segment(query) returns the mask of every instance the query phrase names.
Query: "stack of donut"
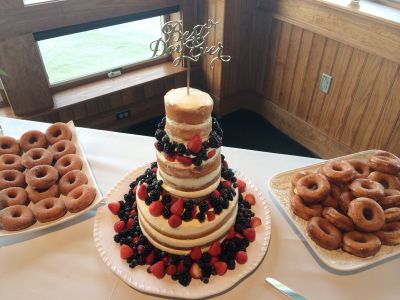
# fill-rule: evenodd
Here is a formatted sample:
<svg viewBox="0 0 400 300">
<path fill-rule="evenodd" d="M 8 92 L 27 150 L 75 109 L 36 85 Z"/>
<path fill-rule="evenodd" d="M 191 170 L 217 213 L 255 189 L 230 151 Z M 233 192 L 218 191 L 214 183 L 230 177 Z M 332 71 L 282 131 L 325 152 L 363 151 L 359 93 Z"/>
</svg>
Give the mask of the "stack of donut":
<svg viewBox="0 0 400 300">
<path fill-rule="evenodd" d="M 44 132 L 33 130 L 26 132 L 21 136 L 19 141 L 9 136 L 0 136 L 0 229 L 11 231 L 21 230 L 31 226 L 37 221 L 44 223 L 59 219 L 65 215 L 67 211 L 74 213 L 81 211 L 90 205 L 96 197 L 96 192 L 95 188 L 88 186 L 88 179 L 82 171 L 82 159 L 76 154 L 76 148 L 72 141 L 72 132 L 65 123 L 54 123 Z"/>
<path fill-rule="evenodd" d="M 382 245 L 395 245 L 400 244 L 400 159 L 392 153 L 380 150 L 376 150 L 365 159 L 335 160 L 327 161 L 317 172 L 302 171 L 293 175 L 291 182 L 294 194 L 291 200 L 291 208 L 294 214 L 303 219 L 308 221 L 307 232 L 313 241 L 318 245 L 329 250 L 342 249 L 350 254 L 360 257 L 367 257 L 375 255 L 380 249 Z"/>
</svg>

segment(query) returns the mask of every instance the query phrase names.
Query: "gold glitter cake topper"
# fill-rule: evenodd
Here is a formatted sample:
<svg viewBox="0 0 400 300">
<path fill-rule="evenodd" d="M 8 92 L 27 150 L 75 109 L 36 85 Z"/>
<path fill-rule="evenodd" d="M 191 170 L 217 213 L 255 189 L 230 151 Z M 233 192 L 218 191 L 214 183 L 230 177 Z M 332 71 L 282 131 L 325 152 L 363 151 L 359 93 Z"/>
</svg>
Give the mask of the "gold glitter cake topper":
<svg viewBox="0 0 400 300">
<path fill-rule="evenodd" d="M 187 93 L 189 96 L 190 76 L 190 62 L 198 62 L 201 57 L 208 55 L 213 56 L 213 59 L 209 62 L 212 69 L 216 61 L 226 62 L 230 61 L 231 56 L 222 54 L 223 46 L 221 42 L 218 42 L 217 45 L 205 46 L 206 40 L 211 28 L 219 23 L 210 19 L 206 24 L 194 26 L 192 32 L 187 31 L 183 31 L 182 21 L 170 21 L 165 23 L 162 28 L 162 33 L 163 37 L 153 41 L 150 45 L 150 49 L 153 53 L 153 57 L 164 55 L 170 55 L 174 53 L 180 54 L 172 61 L 174 66 L 181 64 L 186 60 L 187 64 Z"/>
</svg>

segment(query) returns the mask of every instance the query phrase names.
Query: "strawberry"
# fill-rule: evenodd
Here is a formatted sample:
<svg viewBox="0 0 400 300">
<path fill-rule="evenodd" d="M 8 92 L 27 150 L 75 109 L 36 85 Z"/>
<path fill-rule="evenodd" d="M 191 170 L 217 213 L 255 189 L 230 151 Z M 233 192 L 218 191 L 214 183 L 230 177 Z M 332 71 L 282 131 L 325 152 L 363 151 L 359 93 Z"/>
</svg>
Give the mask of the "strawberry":
<svg viewBox="0 0 400 300">
<path fill-rule="evenodd" d="M 169 155 L 165 154 L 165 158 L 169 161 L 174 162 L 176 159 L 176 155 Z"/>
<path fill-rule="evenodd" d="M 207 220 L 210 222 L 214 220 L 215 219 L 215 215 L 214 211 L 209 211 L 205 214 L 207 215 Z"/>
<path fill-rule="evenodd" d="M 225 262 L 219 261 L 214 264 L 214 266 L 215 270 L 218 275 L 222 276 L 226 273 L 227 269 L 227 264 Z"/>
<path fill-rule="evenodd" d="M 242 264 L 246 263 L 248 259 L 247 253 L 244 251 L 238 251 L 235 256 L 235 258 L 237 262 L 237 263 Z"/>
<path fill-rule="evenodd" d="M 177 270 L 177 267 L 174 265 L 173 264 L 169 265 L 165 270 L 165 273 L 171 276 L 175 274 Z"/>
<path fill-rule="evenodd" d="M 202 255 L 202 253 L 201 248 L 197 246 L 197 247 L 192 248 L 191 253 L 190 251 L 189 255 L 192 259 L 193 260 L 197 260 L 201 259 Z"/>
<path fill-rule="evenodd" d="M 138 186 L 139 185 L 135 185 L 132 191 L 132 194 L 136 194 Z"/>
<path fill-rule="evenodd" d="M 184 271 L 185 269 L 185 267 L 183 261 L 181 261 L 178 263 L 177 270 L 179 273 L 180 273 Z"/>
<path fill-rule="evenodd" d="M 184 156 L 180 155 L 177 155 L 176 160 L 181 163 L 187 165 L 191 165 L 192 163 L 192 159 L 189 157 Z"/>
<path fill-rule="evenodd" d="M 140 185 L 137 195 L 138 195 L 139 199 L 144 200 L 145 200 L 148 195 L 147 190 L 147 186 L 145 184 L 141 184 L 143 185 Z"/>
<path fill-rule="evenodd" d="M 175 215 L 171 215 L 168 220 L 168 224 L 173 228 L 177 228 L 178 227 L 182 224 L 182 220 L 180 216 Z"/>
<path fill-rule="evenodd" d="M 227 180 L 225 180 L 221 182 L 224 187 L 229 188 L 231 186 L 231 182 Z"/>
<path fill-rule="evenodd" d="M 218 199 L 221 195 L 219 191 L 217 190 L 215 190 L 211 193 L 211 197 Z"/>
<path fill-rule="evenodd" d="M 205 202 L 206 202 L 208 206 L 208 210 L 210 210 L 212 207 L 211 203 L 209 199 L 206 199 Z"/>
<path fill-rule="evenodd" d="M 163 278 L 165 274 L 164 265 L 163 261 L 160 261 L 156 263 L 152 265 L 151 264 L 150 271 L 153 275 L 159 279 Z"/>
<path fill-rule="evenodd" d="M 114 225 L 114 228 L 115 232 L 119 233 L 125 229 L 125 225 L 124 221 L 120 220 L 121 221 L 117 221 Z"/>
<path fill-rule="evenodd" d="M 243 236 L 245 237 L 250 241 L 248 242 L 252 242 L 254 241 L 256 237 L 256 233 L 254 228 L 247 228 L 243 230 Z"/>
<path fill-rule="evenodd" d="M 210 151 L 207 153 L 207 155 L 208 159 L 212 158 L 216 153 L 216 150 L 214 149 Z"/>
<path fill-rule="evenodd" d="M 202 271 L 198 264 L 197 263 L 193 263 L 189 271 L 189 272 L 192 277 L 192 278 L 196 279 L 200 279 L 202 276 Z"/>
<path fill-rule="evenodd" d="M 168 255 L 164 257 L 163 256 L 162 260 L 164 263 L 164 265 L 167 265 L 171 257 L 171 255 Z"/>
<path fill-rule="evenodd" d="M 143 247 L 144 246 L 140 244 L 140 245 L 137 246 L 137 252 L 140 254 L 142 254 L 144 249 Z"/>
<path fill-rule="evenodd" d="M 160 201 L 155 201 L 151 203 L 149 207 L 149 211 L 152 216 L 157 217 L 161 216 L 164 209 L 164 204 Z"/>
<path fill-rule="evenodd" d="M 152 172 L 156 173 L 158 169 L 157 167 L 153 167 L 152 170 Z"/>
<path fill-rule="evenodd" d="M 137 243 L 140 238 L 140 236 L 136 236 L 132 239 L 133 243 Z"/>
<path fill-rule="evenodd" d="M 192 208 L 192 212 L 191 213 L 192 219 L 195 219 L 197 214 L 197 207 L 196 206 Z"/>
<path fill-rule="evenodd" d="M 251 205 L 254 205 L 256 202 L 255 198 L 253 194 L 249 193 L 248 195 L 247 193 L 244 199 L 246 201 Z"/>
<path fill-rule="evenodd" d="M 202 146 L 202 142 L 201 137 L 197 134 L 196 136 L 195 134 L 189 142 L 187 146 L 188 149 L 193 153 L 198 154 L 196 153 L 200 152 Z"/>
<path fill-rule="evenodd" d="M 219 261 L 219 258 L 217 257 L 211 257 L 210 265 L 214 266 L 215 263 Z"/>
<path fill-rule="evenodd" d="M 262 223 L 261 219 L 258 217 L 252 217 L 250 221 L 251 228 L 252 227 L 254 228 L 260 226 Z"/>
<path fill-rule="evenodd" d="M 134 221 L 132 218 L 129 218 L 126 225 L 127 229 L 131 229 L 133 227 Z"/>
<path fill-rule="evenodd" d="M 123 259 L 127 259 L 133 255 L 134 253 L 133 249 L 127 245 L 123 244 L 120 248 L 120 258 Z"/>
<path fill-rule="evenodd" d="M 238 239 L 243 239 L 243 237 L 240 233 L 236 232 L 235 233 L 235 237 L 240 238 Z"/>
<path fill-rule="evenodd" d="M 120 203 L 118 202 L 112 202 L 114 203 L 109 203 L 108 206 L 108 208 L 111 212 L 112 213 L 115 215 L 117 215 L 120 209 Z"/>
<path fill-rule="evenodd" d="M 236 182 L 238 186 L 238 188 L 240 193 L 243 193 L 246 189 L 246 183 L 243 181 L 239 179 L 238 178 Z"/>
<path fill-rule="evenodd" d="M 136 209 L 132 209 L 130 213 L 130 216 L 133 217 L 137 215 L 137 210 Z"/>
<path fill-rule="evenodd" d="M 155 255 L 154 250 L 152 251 L 146 256 L 145 261 L 147 265 L 151 265 L 151 264 L 154 259 Z"/>
<path fill-rule="evenodd" d="M 208 250 L 208 253 L 212 256 L 219 256 L 221 253 L 221 246 L 219 241 L 215 241 L 215 243 L 214 241 Z"/>
<path fill-rule="evenodd" d="M 235 235 L 234 226 L 232 226 L 229 230 L 227 235 L 227 239 L 232 239 Z"/>
<path fill-rule="evenodd" d="M 170 210 L 172 214 L 179 216 L 183 213 L 184 207 L 184 200 L 182 199 L 178 199 L 173 205 L 172 203 Z"/>
</svg>

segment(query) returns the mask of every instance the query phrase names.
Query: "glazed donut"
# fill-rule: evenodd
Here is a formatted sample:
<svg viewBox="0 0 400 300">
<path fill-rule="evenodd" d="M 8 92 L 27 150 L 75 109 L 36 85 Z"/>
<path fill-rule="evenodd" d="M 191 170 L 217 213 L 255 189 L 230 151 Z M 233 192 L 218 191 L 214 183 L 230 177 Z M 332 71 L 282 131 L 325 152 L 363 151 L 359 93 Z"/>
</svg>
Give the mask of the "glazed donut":
<svg viewBox="0 0 400 300">
<path fill-rule="evenodd" d="M 329 207 L 325 207 L 322 212 L 322 216 L 339 229 L 346 232 L 354 230 L 354 225 L 351 219 L 337 211 L 335 208 Z"/>
<path fill-rule="evenodd" d="M 3 208 L 16 205 L 23 205 L 27 206 L 29 204 L 29 200 L 27 194 L 27 193 L 24 188 L 18 187 L 10 187 L 0 191 L 0 209 Z"/>
<path fill-rule="evenodd" d="M 71 191 L 79 186 L 87 183 L 88 181 L 87 177 L 82 171 L 78 170 L 72 170 L 67 173 L 63 176 L 61 178 L 59 182 L 59 188 L 61 193 L 65 195 L 66 195 Z"/>
<path fill-rule="evenodd" d="M 15 170 L 2 170 L 4 171 L 0 171 L 0 190 L 10 187 L 25 187 L 25 177 L 23 173 L 19 171 Z"/>
<path fill-rule="evenodd" d="M 21 157 L 15 154 L 4 154 L 0 156 L 0 171 L 5 170 L 15 170 L 22 171 L 25 169 L 24 168 L 21 162 Z"/>
<path fill-rule="evenodd" d="M 379 183 L 373 180 L 360 178 L 353 181 L 349 186 L 349 188 L 352 193 L 356 198 L 359 197 L 365 197 L 370 198 L 375 200 L 379 200 L 383 198 L 384 194 L 384 187 Z"/>
<path fill-rule="evenodd" d="M 53 124 L 46 130 L 45 135 L 47 140 L 50 145 L 52 145 L 59 141 L 64 140 L 71 140 L 72 136 L 72 132 L 66 124 L 59 122 Z"/>
<path fill-rule="evenodd" d="M 365 232 L 372 232 L 380 230 L 385 223 L 385 216 L 383 210 L 377 202 L 371 199 L 360 197 L 362 198 L 357 198 L 350 202 L 349 206 L 348 215 L 351 219 L 357 228 Z"/>
<path fill-rule="evenodd" d="M 396 176 L 385 173 L 384 173 L 377 171 L 373 171 L 368 177 L 368 179 L 378 182 L 385 188 L 383 189 L 391 189 L 400 190 L 400 180 Z"/>
<path fill-rule="evenodd" d="M 303 177 L 312 173 L 311 171 L 300 171 L 296 173 L 291 177 L 291 185 L 294 189 L 296 186 L 296 184 L 299 179 Z"/>
<path fill-rule="evenodd" d="M 64 201 L 59 198 L 53 197 L 49 198 L 46 198 L 41 200 L 37 203 L 34 205 L 33 209 L 32 209 L 35 216 L 39 222 L 43 223 L 53 221 L 58 219 L 65 215 L 66 211 L 66 207 L 65 206 Z"/>
<path fill-rule="evenodd" d="M 297 181 L 296 186 L 296 190 L 299 196 L 308 204 L 313 204 L 317 203 L 321 201 L 329 194 L 330 190 L 330 185 L 327 179 L 323 175 L 314 173 L 304 176 Z"/>
<path fill-rule="evenodd" d="M 22 205 L 15 205 L 6 208 L 0 211 L 0 228 L 9 231 L 15 231 L 24 229 L 33 225 L 36 221 L 34 215 L 31 210 L 31 209 L 26 206 Z"/>
<path fill-rule="evenodd" d="M 26 181 L 29 186 L 33 189 L 39 189 L 41 190 L 46 189 L 55 184 L 58 179 L 58 174 L 57 170 L 53 167 L 48 165 L 39 165 L 39 166 L 32 167 L 34 168 L 28 170 L 26 174 Z"/>
<path fill-rule="evenodd" d="M 400 222 L 392 222 L 384 225 L 380 231 L 376 232 L 376 236 L 379 238 L 383 245 L 395 245 L 400 244 Z"/>
<path fill-rule="evenodd" d="M 24 133 L 20 138 L 20 146 L 24 152 L 26 152 L 31 149 L 36 148 L 46 148 L 47 146 L 47 141 L 45 136 L 41 131 L 37 130 L 32 130 Z"/>
<path fill-rule="evenodd" d="M 67 196 L 64 201 L 67 208 L 69 212 L 74 213 L 78 212 L 86 208 L 91 205 L 94 200 L 96 196 L 96 189 L 87 185 L 82 185 L 78 187 L 69 192 Z"/>
<path fill-rule="evenodd" d="M 353 180 L 357 174 L 355 170 L 352 165 L 345 161 L 331 160 L 330 160 L 323 165 L 321 169 L 322 173 L 330 180 L 336 182 L 345 182 Z"/>
<path fill-rule="evenodd" d="M 52 153 L 45 149 L 41 148 L 32 148 L 22 155 L 22 165 L 27 168 L 30 169 L 38 165 L 51 165 L 52 161 L 53 161 L 53 157 Z"/>
<path fill-rule="evenodd" d="M 67 173 L 72 170 L 81 170 L 83 163 L 81 159 L 78 155 L 74 154 L 67 154 L 59 159 L 55 164 L 55 167 L 58 171 L 61 177 Z"/>
<path fill-rule="evenodd" d="M 400 207 L 394 207 L 386 209 L 384 211 L 386 223 L 394 222 L 396 221 L 400 221 Z"/>
<path fill-rule="evenodd" d="M 368 233 L 363 233 L 356 231 L 351 231 L 353 232 L 348 232 L 344 234 L 343 239 L 343 250 L 347 252 L 356 256 L 364 258 L 375 255 L 380 249 L 381 245 L 381 241 L 374 234 Z"/>
<path fill-rule="evenodd" d="M 74 144 L 71 141 L 67 140 L 62 140 L 57 142 L 50 147 L 49 148 L 50 152 L 52 152 L 53 156 L 56 161 L 63 156 L 69 154 L 75 154 L 76 150 L 76 148 Z"/>
<path fill-rule="evenodd" d="M 320 217 L 321 215 L 322 210 L 322 206 L 318 204 L 312 205 L 308 207 L 304 203 L 300 196 L 296 195 L 294 195 L 291 200 L 291 202 L 290 202 L 293 213 L 299 217 L 305 220 L 308 220 L 313 217 Z"/>
<path fill-rule="evenodd" d="M 355 179 L 362 178 L 367 178 L 370 173 L 370 169 L 368 164 L 365 160 L 357 159 L 353 159 L 346 161 L 355 169 L 356 173 Z"/>
<path fill-rule="evenodd" d="M 307 227 L 307 231 L 312 240 L 318 245 L 326 249 L 333 250 L 340 248 L 342 240 L 342 235 L 340 231 L 333 225 L 325 219 L 321 217 L 312 217 L 308 222 Z"/>
<path fill-rule="evenodd" d="M 57 197 L 59 196 L 59 190 L 57 182 L 47 189 L 41 190 L 40 189 L 36 190 L 32 189 L 32 187 L 28 185 L 26 189 L 27 195 L 28 193 L 28 198 L 35 204 L 41 200 L 46 198 Z"/>
<path fill-rule="evenodd" d="M 400 191 L 391 189 L 387 189 L 385 190 L 384 191 L 384 195 L 383 199 L 378 202 L 382 207 L 384 209 L 395 207 L 400 207 Z"/>
<path fill-rule="evenodd" d="M 354 199 L 354 197 L 351 192 L 345 192 L 343 193 L 342 193 L 339 199 L 338 204 L 340 209 L 342 213 L 347 214 L 350 202 Z"/>
<path fill-rule="evenodd" d="M 20 154 L 20 148 L 19 144 L 17 140 L 11 137 L 7 136 L 0 136 L 0 155 L 5 154 L 16 154 L 16 155 Z"/>
<path fill-rule="evenodd" d="M 378 171 L 395 175 L 399 173 L 400 171 L 400 160 L 398 157 L 391 153 L 386 151 L 378 150 L 380 151 L 377 151 L 369 157 L 369 163 L 371 168 Z"/>
</svg>

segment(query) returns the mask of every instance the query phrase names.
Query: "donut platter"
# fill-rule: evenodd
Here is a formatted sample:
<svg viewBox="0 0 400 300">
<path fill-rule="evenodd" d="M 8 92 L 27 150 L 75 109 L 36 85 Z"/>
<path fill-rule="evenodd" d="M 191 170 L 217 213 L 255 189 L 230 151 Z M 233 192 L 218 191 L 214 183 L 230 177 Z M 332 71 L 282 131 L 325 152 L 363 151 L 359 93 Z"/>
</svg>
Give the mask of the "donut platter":
<svg viewBox="0 0 400 300">
<path fill-rule="evenodd" d="M 15 236 L 49 228 L 68 221 L 77 217 L 97 206 L 102 199 L 101 193 L 97 185 L 84 152 L 79 142 L 73 121 L 69 121 L 67 124 L 66 130 L 71 132 L 70 141 L 49 142 L 54 145 L 48 147 L 40 145 L 28 150 L 26 145 L 21 145 L 21 139 L 19 142 L 22 150 L 25 154 L 29 152 L 29 155 L 22 155 L 21 161 L 23 166 L 21 171 L 28 185 L 21 185 L 27 192 L 29 204 L 25 207 L 21 205 L 15 205 L 21 209 L 10 212 L 13 214 L 28 214 L 28 217 L 33 217 L 32 225 L 22 229 L 6 230 L 4 227 L 0 229 L 0 237 Z M 1 133 L 3 137 L 10 136 L 12 143 L 13 137 L 16 141 L 20 138 L 31 143 L 41 143 L 41 136 L 27 136 L 33 131 L 31 130 L 20 136 L 13 136 L 9 134 L 7 128 L 2 128 Z M 54 158 L 57 156 L 57 162 L 51 163 L 53 159 L 41 154 L 39 150 L 43 150 L 47 155 L 50 150 Z M 57 215 L 57 210 L 60 211 L 59 216 L 48 215 L 46 210 L 50 207 L 54 208 Z M 73 158 L 79 161 L 79 165 L 69 170 L 68 168 L 72 163 Z M 45 187 L 41 185 L 40 177 L 47 177 L 47 174 L 49 178 Z M 87 195 L 86 203 L 80 201 L 74 201 L 84 194 Z M 48 199 L 43 199 L 42 190 L 52 195 Z M 37 165 L 29 165 L 34 164 L 35 160 L 43 160 L 43 164 Z M 12 208 L 14 205 L 8 204 L 2 210 Z M 63 157 L 58 157 L 64 150 L 67 151 Z M 61 175 L 52 176 L 58 171 Z M 1 191 L 6 190 L 6 187 L 2 186 Z M 56 131 L 55 136 L 61 134 Z M 6 154 L 2 154 L 3 158 L 2 162 Z M 57 190 L 53 194 L 53 189 Z M 62 192 L 60 196 L 58 191 Z M 70 157 L 72 161 L 68 161 Z M 23 168 L 27 165 L 27 169 Z"/>
<path fill-rule="evenodd" d="M 382 244 L 379 250 L 374 255 L 363 257 L 352 255 L 338 247 L 338 250 L 328 250 L 316 244 L 309 234 L 311 227 L 316 226 L 324 225 L 326 220 L 324 217 L 312 217 L 310 222 L 299 216 L 299 211 L 296 216 L 293 210 L 292 198 L 296 198 L 291 181 L 294 176 L 300 172 L 305 172 L 302 174 L 307 174 L 307 172 L 320 172 L 327 163 L 323 162 L 315 164 L 277 174 L 269 180 L 269 188 L 275 202 L 280 210 L 284 215 L 286 219 L 307 246 L 318 261 L 326 265 L 329 269 L 344 272 L 359 271 L 368 267 L 371 267 L 383 262 L 388 261 L 400 255 L 400 244 L 392 246 Z M 337 158 L 331 161 L 365 160 L 378 150 L 368 150 Z M 357 235 L 358 230 L 351 233 L 355 239 L 360 239 Z M 349 186 L 350 189 L 354 189 L 356 179 Z M 309 208 L 317 208 L 317 205 L 309 205 Z M 352 201 L 354 207 L 359 203 Z M 317 221 L 324 224 L 313 224 Z M 324 231 L 329 231 L 330 229 L 325 227 Z M 372 186 L 367 188 L 372 190 Z M 311 210 L 307 212 L 313 214 Z"/>
</svg>

